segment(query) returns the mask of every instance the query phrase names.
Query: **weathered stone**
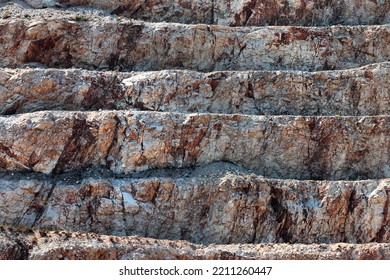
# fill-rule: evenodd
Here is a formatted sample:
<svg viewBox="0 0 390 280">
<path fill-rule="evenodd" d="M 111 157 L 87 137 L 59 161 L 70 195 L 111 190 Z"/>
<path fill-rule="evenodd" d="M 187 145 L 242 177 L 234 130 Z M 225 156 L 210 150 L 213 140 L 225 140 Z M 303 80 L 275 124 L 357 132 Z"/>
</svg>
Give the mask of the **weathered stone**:
<svg viewBox="0 0 390 280">
<path fill-rule="evenodd" d="M 327 245 L 323 244 L 268 244 L 250 245 L 246 244 L 226 245 L 196 245 L 182 241 L 157 240 L 148 238 L 134 237 L 119 237 L 100 235 L 89 233 L 80 233 L 37 231 L 30 233 L 23 233 L 8 229 L 0 229 L 0 259 L 15 259 L 15 253 L 23 259 L 72 260 L 106 260 L 110 259 L 135 260 L 156 260 L 160 259 L 169 260 L 186 260 L 190 259 L 197 260 L 251 260 L 288 259 L 303 260 L 312 259 L 333 260 L 337 259 L 376 260 L 388 260 L 390 256 L 390 245 L 385 243 L 353 244 L 336 243 Z M 14 244 L 12 250 L 3 250 L 8 243 Z M 23 254 L 18 253 L 23 250 Z"/>
<path fill-rule="evenodd" d="M 124 93 L 125 89 L 123 82 L 124 79 L 132 76 L 132 74 L 121 73 L 117 72 L 95 72 L 82 70 L 70 69 L 65 70 L 61 69 L 0 69 L 0 113 L 8 115 L 9 114 L 30 112 L 44 110 L 87 110 L 110 109 L 130 109 L 133 107 L 126 101 Z"/>
<path fill-rule="evenodd" d="M 100 112 L 41 112 L 4 117 L 0 117 L 0 170 L 13 170 L 42 172 L 48 174 L 92 166 L 106 166 L 116 173 L 128 173 L 150 169 L 170 167 L 187 167 L 205 164 L 217 161 L 227 161 L 244 166 L 266 176 L 277 178 L 318 179 L 351 179 L 384 178 L 389 177 L 390 168 L 389 127 L 390 120 L 388 116 L 364 117 L 313 117 L 189 114 L 159 113 L 153 112 L 104 111 Z"/>
<path fill-rule="evenodd" d="M 383 62 L 390 59 L 390 25 L 374 26 L 291 27 L 224 27 L 218 26 L 173 24 L 169 23 L 119 22 L 109 17 L 99 17 L 86 14 L 87 21 L 76 21 L 78 14 L 74 12 L 64 16 L 54 11 L 52 18 L 45 19 L 41 17 L 17 19 L 0 19 L 0 67 L 18 67 L 29 64 L 38 64 L 50 67 L 131 70 L 139 71 L 169 69 L 183 69 L 205 71 L 228 70 L 327 70 L 353 68 L 372 63 Z"/>
<path fill-rule="evenodd" d="M 29 251 L 32 247 L 29 239 L 24 236 L 22 237 L 18 234 L 9 235 L 9 230 L 5 229 L 2 224 L 0 227 L 0 260 L 24 260 L 28 259 Z"/>
<path fill-rule="evenodd" d="M 23 227 L 32 227 L 73 231 L 83 231 L 114 235 L 134 235 L 166 239 L 183 240 L 204 244 L 213 243 L 221 244 L 240 243 L 329 243 L 342 242 L 355 243 L 378 242 L 390 242 L 390 214 L 389 210 L 390 192 L 390 180 L 344 181 L 314 181 L 276 180 L 268 179 L 251 174 L 232 165 L 219 163 L 193 169 L 155 171 L 145 175 L 139 174 L 138 178 L 109 176 L 96 173 L 75 175 L 74 173 L 54 177 L 38 176 L 26 179 L 27 175 L 19 174 L 2 176 L 0 194 L 0 223 Z"/>
<path fill-rule="evenodd" d="M 154 1 L 50 0 L 0 1 L 0 99 L 0 222 L 9 226 L 0 226 L 0 259 L 389 259 L 390 228 L 390 151 L 389 114 L 390 2 L 383 0 L 372 1 L 344 0 L 265 0 L 214 0 Z M 180 22 L 176 23 L 149 23 L 137 20 Z M 49 229 L 67 230 L 54 232 Z"/>
<path fill-rule="evenodd" d="M 53 7 L 59 1 L 53 0 L 25 0 L 25 2 L 26 2 L 33 7 L 36 8 Z"/>
<path fill-rule="evenodd" d="M 329 25 L 344 24 L 348 25 L 359 24 L 377 24 L 390 23 L 390 4 L 387 0 L 370 1 L 348 0 L 296 0 L 292 1 L 280 0 L 267 0 L 263 1 L 251 0 L 186 0 L 182 1 L 160 0 L 137 0 L 61 0 L 54 1 L 49 0 L 25 0 L 34 7 L 46 7 L 54 5 L 54 2 L 69 5 L 97 7 L 102 9 L 106 9 L 116 14 L 149 21 L 167 21 L 189 23 L 201 23 L 231 25 Z"/>
<path fill-rule="evenodd" d="M 6 114 L 23 113 L 44 110 L 96 110 L 101 109 L 170 111 L 186 113 L 217 113 L 267 115 L 369 115 L 388 114 L 390 109 L 390 63 L 381 63 L 358 69 L 318 72 L 284 71 L 259 71 L 202 73 L 183 70 L 174 70 L 136 73 L 108 72 L 100 72 L 70 69 L 66 70 L 58 69 L 0 69 L 0 112 Z"/>
</svg>

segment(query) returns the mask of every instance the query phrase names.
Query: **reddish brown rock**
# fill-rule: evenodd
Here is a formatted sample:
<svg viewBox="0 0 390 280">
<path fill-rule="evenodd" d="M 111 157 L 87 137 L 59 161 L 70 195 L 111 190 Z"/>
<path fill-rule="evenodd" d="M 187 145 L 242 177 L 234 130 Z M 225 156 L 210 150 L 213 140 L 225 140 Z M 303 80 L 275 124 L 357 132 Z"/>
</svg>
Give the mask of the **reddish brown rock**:
<svg viewBox="0 0 390 280">
<path fill-rule="evenodd" d="M 18 259 L 53 260 L 105 260 L 109 259 L 136 260 L 155 260 L 159 259 L 168 260 L 186 260 L 190 259 L 197 260 L 242 260 L 293 259 L 297 260 L 312 259 L 332 260 L 337 259 L 358 259 L 385 260 L 390 258 L 390 251 L 389 244 L 379 244 L 375 243 L 363 244 L 346 244 L 340 243 L 327 245 L 323 244 L 313 244 L 309 245 L 299 244 L 262 244 L 256 245 L 248 244 L 226 245 L 196 245 L 182 241 L 157 240 L 153 239 L 136 237 L 116 237 L 84 233 L 80 233 L 37 231 L 29 233 L 23 233 L 8 229 L 2 229 L 0 233 L 0 259 L 14 259 L 17 255 Z M 4 246 L 12 246 L 11 249 L 4 250 Z"/>
<path fill-rule="evenodd" d="M 61 112 L 56 111 L 25 114 L 0 118 L 0 170 L 31 171 L 49 174 L 73 170 L 90 166 L 105 166 L 117 174 L 159 168 L 197 166 L 217 161 L 228 161 L 255 171 L 262 175 L 275 178 L 320 179 L 339 180 L 352 179 L 385 178 L 389 176 L 390 169 L 389 164 L 389 116 L 365 117 L 310 117 L 189 114 L 123 111 L 81 112 Z"/>
<path fill-rule="evenodd" d="M 357 69 L 317 72 L 285 71 L 259 71 L 202 73 L 184 70 L 171 70 L 152 72 L 130 73 L 80 70 L 72 69 L 0 69 L 0 111 L 4 114 L 22 113 L 43 110 L 92 110 L 105 109 L 166 111 L 188 113 L 221 113 L 261 115 L 265 114 L 284 115 L 377 115 L 389 113 L 390 103 L 389 93 L 390 85 L 390 63 L 372 65 Z"/>
<path fill-rule="evenodd" d="M 118 176 L 96 172 L 78 174 L 74 172 L 58 176 L 27 175 L 18 173 L 10 174 L 1 177 L 0 202 L 0 223 L 21 227 L 93 232 L 112 235 L 130 235 L 145 236 L 163 239 L 184 240 L 202 244 L 259 243 L 325 243 L 346 242 L 351 243 L 390 242 L 389 226 L 390 220 L 389 204 L 390 198 L 390 180 L 340 181 L 307 181 L 266 179 L 227 163 L 216 163 L 193 169 L 182 169 L 162 170 L 129 176 Z"/>
<path fill-rule="evenodd" d="M 200 23 L 232 25 L 330 25 L 343 24 L 347 25 L 368 24 L 382 24 L 390 22 L 390 5 L 388 1 L 384 0 L 369 1 L 349 0 L 296 0 L 292 1 L 282 0 L 216 0 L 212 1 L 206 0 L 185 0 L 180 1 L 158 0 L 150 0 L 144 1 L 136 0 L 45 0 L 25 0 L 35 7 L 44 7 L 53 6 L 58 3 L 66 5 L 95 7 L 107 10 L 115 14 L 150 21 L 165 21 L 189 23 Z"/>
<path fill-rule="evenodd" d="M 0 67 L 19 67 L 29 65 L 64 68 L 75 67 L 89 69 L 107 69 L 144 71 L 148 70 L 183 69 L 202 71 L 231 70 L 329 70 L 359 67 L 368 64 L 388 61 L 390 57 L 390 30 L 388 25 L 376 26 L 291 27 L 230 27 L 199 25 L 187 25 L 167 23 L 149 23 L 125 20 L 119 21 L 97 15 L 92 12 L 83 15 L 85 20 L 77 20 L 79 15 L 74 11 L 64 15 L 54 9 L 51 17 L 45 18 L 39 15 L 29 18 L 17 18 L 13 16 L 6 19 L 0 19 Z"/>
<path fill-rule="evenodd" d="M 324 1 L 300 0 L 235 1 L 223 0 L 146 1 L 56 0 L 0 1 L 0 120 L 0 222 L 8 226 L 0 226 L 0 259 L 389 259 L 390 222 L 389 205 L 390 151 L 389 111 L 390 5 L 385 1 L 336 0 Z"/>
</svg>

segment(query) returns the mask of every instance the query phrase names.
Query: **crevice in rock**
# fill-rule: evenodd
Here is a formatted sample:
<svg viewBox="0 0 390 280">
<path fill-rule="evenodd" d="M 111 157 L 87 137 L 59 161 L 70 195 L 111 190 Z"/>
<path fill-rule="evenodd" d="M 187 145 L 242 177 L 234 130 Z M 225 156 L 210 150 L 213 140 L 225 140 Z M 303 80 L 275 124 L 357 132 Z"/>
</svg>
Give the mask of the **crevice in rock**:
<svg viewBox="0 0 390 280">
<path fill-rule="evenodd" d="M 383 222 L 382 226 L 378 232 L 376 237 L 371 241 L 374 242 L 387 242 L 384 238 L 386 234 L 388 235 L 389 226 L 389 222 L 390 222 L 387 218 L 387 217 L 389 213 L 390 197 L 390 193 L 387 189 L 386 191 L 387 197 L 384 207 L 383 213 L 384 219 L 383 217 Z"/>
<path fill-rule="evenodd" d="M 47 207 L 49 200 L 50 200 L 57 183 L 56 182 L 55 180 L 52 180 L 50 189 L 49 189 L 45 199 L 43 203 L 42 202 L 42 206 L 35 210 L 37 211 L 37 212 L 34 220 L 32 224 L 32 227 L 35 227 L 39 222 L 39 221 L 44 213 L 47 209 Z M 39 195 L 38 197 L 40 197 Z"/>
</svg>

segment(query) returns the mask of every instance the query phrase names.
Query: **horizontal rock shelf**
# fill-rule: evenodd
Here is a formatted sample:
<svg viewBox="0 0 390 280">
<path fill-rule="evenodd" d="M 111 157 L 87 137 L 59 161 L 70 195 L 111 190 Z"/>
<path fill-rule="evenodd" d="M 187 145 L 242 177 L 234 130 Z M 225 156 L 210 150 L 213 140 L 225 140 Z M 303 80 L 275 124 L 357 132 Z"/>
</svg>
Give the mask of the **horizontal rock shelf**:
<svg viewBox="0 0 390 280">
<path fill-rule="evenodd" d="M 133 235 L 175 240 L 184 240 L 204 244 L 215 243 L 219 244 L 242 243 L 329 243 L 346 242 L 351 243 L 390 242 L 389 222 L 390 180 L 344 181 L 319 181 L 273 180 L 257 176 L 230 164 L 222 163 L 215 163 L 194 169 L 183 169 L 161 170 L 133 177 L 122 177 L 91 171 L 87 175 L 71 173 L 52 177 L 47 176 L 16 173 L 1 175 L 0 204 L 0 223 L 7 224 L 23 228 L 28 227 L 93 232 L 112 235 Z"/>
<path fill-rule="evenodd" d="M 91 233 L 79 233 L 44 231 L 36 233 L 26 233 L 6 229 L 0 231 L 0 259 L 14 259 L 57 260 L 61 259 L 68 260 L 114 260 L 118 259 L 127 260 L 156 260 L 160 259 L 181 260 L 191 259 L 196 260 L 258 260 L 263 259 L 292 260 L 318 259 L 327 260 L 376 260 L 389 259 L 390 245 L 385 243 L 351 244 L 340 243 L 327 245 L 323 244 L 263 244 L 259 245 L 245 244 L 219 245 L 196 245 L 182 241 L 159 240 L 139 237 L 118 237 L 99 235 Z"/>
<path fill-rule="evenodd" d="M 365 117 L 313 117 L 186 114 L 118 111 L 86 112 L 66 112 L 52 111 L 4 117 L 0 117 L 0 170 L 16 170 L 28 172 L 57 173 L 92 166 L 104 166 L 117 173 L 128 173 L 158 168 L 195 166 L 218 161 L 226 161 L 241 165 L 262 175 L 276 178 L 319 179 L 339 180 L 348 179 L 376 179 L 389 177 L 390 169 L 389 138 L 390 120 L 389 116 Z"/>
<path fill-rule="evenodd" d="M 345 0 L 300 0 L 296 1 L 274 0 L 259 1 L 255 0 L 234 0 L 189 0 L 181 1 L 159 0 L 148 0 L 147 2 L 138 0 L 51 0 L 25 0 L 34 7 L 62 6 L 84 6 L 105 9 L 114 14 L 150 21 L 173 21 L 187 23 L 203 23 L 225 25 L 301 25 L 374 24 L 390 23 L 390 3 L 385 0 L 371 1 Z"/>
<path fill-rule="evenodd" d="M 91 110 L 106 109 L 166 111 L 188 113 L 218 113 L 268 115 L 369 115 L 388 114 L 390 109 L 390 63 L 382 63 L 356 69 L 335 71 L 315 72 L 287 71 L 259 71 L 202 73 L 184 70 L 174 70 L 134 73 L 89 71 L 72 69 L 0 69 L 0 113 L 8 114 L 32 112 L 42 110 Z"/>
<path fill-rule="evenodd" d="M 200 71 L 235 70 L 329 70 L 353 68 L 372 63 L 384 62 L 390 60 L 390 26 L 361 26 L 303 27 L 232 27 L 135 22 L 127 20 L 120 22 L 109 17 L 101 17 L 91 14 L 86 21 L 77 21 L 78 13 L 62 16 L 54 13 L 52 18 L 46 19 L 40 18 L 0 19 L 0 67 L 20 67 L 28 65 L 43 65 L 49 67 L 66 68 L 75 67 L 89 69 L 105 69 L 129 71 L 141 71 L 171 69 L 183 69 Z"/>
<path fill-rule="evenodd" d="M 390 259 L 390 1 L 324 0 L 237 0 L 147 0 L 20 0 L 14 1 L 0 0 L 0 259 L 340 259 Z"/>
</svg>

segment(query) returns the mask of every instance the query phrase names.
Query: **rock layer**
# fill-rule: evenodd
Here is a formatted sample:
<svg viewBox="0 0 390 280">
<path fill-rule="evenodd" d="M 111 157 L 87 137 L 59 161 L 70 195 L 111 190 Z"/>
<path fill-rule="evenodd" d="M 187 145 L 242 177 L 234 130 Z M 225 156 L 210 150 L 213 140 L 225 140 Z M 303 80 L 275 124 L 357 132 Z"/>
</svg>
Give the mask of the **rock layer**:
<svg viewBox="0 0 390 280">
<path fill-rule="evenodd" d="M 87 69 L 109 69 L 142 71 L 151 70 L 173 69 L 177 68 L 200 71 L 233 70 L 327 70 L 353 68 L 371 63 L 384 62 L 390 59 L 390 26 L 337 26 L 317 28 L 313 27 L 254 27 L 236 28 L 216 26 L 134 22 L 126 20 L 122 22 L 115 21 L 108 17 L 94 17 L 86 15 L 86 21 L 79 20 L 76 12 L 63 17 L 58 13 L 47 19 L 40 18 L 0 19 L 0 67 L 19 67 L 27 64 L 36 63 L 50 67 L 79 67 Z"/>
<path fill-rule="evenodd" d="M 149 21 L 167 21 L 189 23 L 202 23 L 226 25 L 329 25 L 344 24 L 348 25 L 365 24 L 377 24 L 390 23 L 390 5 L 388 1 L 384 0 L 371 1 L 349 0 L 298 0 L 294 1 L 278 0 L 234 0 L 190 0 L 180 1 L 158 0 L 114 0 L 25 0 L 34 7 L 46 7 L 58 4 L 77 6 L 86 6 L 104 9 L 116 14 Z"/>
<path fill-rule="evenodd" d="M 149 1 L 52 0 L 0 1 L 0 141 L 0 222 L 10 226 L 0 229 L 0 259 L 319 259 L 389 259 L 390 241 L 389 187 L 390 167 L 389 98 L 390 19 L 387 1 L 334 0 L 320 1 L 231 1 L 223 0 Z M 136 19 L 179 21 L 183 23 L 147 23 Z M 53 232 L 48 229 L 69 230 L 74 232 Z M 51 6 L 47 9 L 31 9 L 36 7 Z M 281 27 L 267 25 L 288 24 Z"/>
<path fill-rule="evenodd" d="M 271 180 L 248 173 L 232 165 L 219 163 L 194 169 L 172 170 L 160 171 L 142 175 L 137 178 L 108 176 L 93 172 L 87 176 L 72 173 L 54 177 L 25 175 L 17 173 L 1 176 L 2 188 L 0 192 L 0 223 L 29 228 L 64 229 L 74 231 L 83 231 L 114 235 L 133 235 L 175 240 L 184 240 L 203 244 L 216 243 L 220 244 L 241 243 L 329 243 L 346 242 L 351 243 L 390 242 L 389 222 L 390 180 L 346 181 L 317 181 Z"/>
<path fill-rule="evenodd" d="M 258 71 L 202 73 L 184 70 L 172 70 L 140 73 L 102 72 L 69 69 L 65 70 L 59 69 L 0 69 L 0 112 L 4 114 L 24 113 L 42 110 L 96 110 L 100 109 L 168 111 L 186 113 L 227 113 L 231 114 L 278 115 L 373 115 L 388 114 L 390 106 L 390 63 L 382 63 L 356 69 L 337 71 L 313 72 L 287 71 Z"/>
<path fill-rule="evenodd" d="M 128 173 L 150 169 L 172 167 L 187 167 L 205 164 L 217 161 L 228 161 L 256 171 L 263 175 L 276 178 L 319 179 L 339 180 L 348 179 L 383 178 L 389 177 L 390 167 L 389 128 L 390 120 L 388 116 L 365 117 L 313 117 L 267 116 L 188 114 L 119 111 L 115 112 L 59 112 L 55 111 L 26 114 L 6 117 L 0 117 L 0 170 L 12 170 L 42 172 L 47 174 L 56 173 L 92 166 L 104 166 L 117 173 Z"/>
<path fill-rule="evenodd" d="M 195 245 L 187 242 L 160 240 L 138 237 L 116 237 L 85 233 L 79 233 L 38 231 L 31 233 L 25 233 L 3 228 L 0 232 L 0 259 L 63 260 L 104 260 L 113 259 L 154 260 L 158 259 L 169 260 L 186 260 L 190 259 L 197 260 L 246 260 L 293 259 L 297 260 L 312 259 L 332 260 L 339 259 L 373 260 L 390 259 L 390 244 L 379 244 L 375 243 L 363 244 L 346 244 L 340 243 L 327 245 L 323 244 L 313 244 L 309 245 L 297 244 L 292 245 L 288 244 L 234 245 Z"/>
</svg>

